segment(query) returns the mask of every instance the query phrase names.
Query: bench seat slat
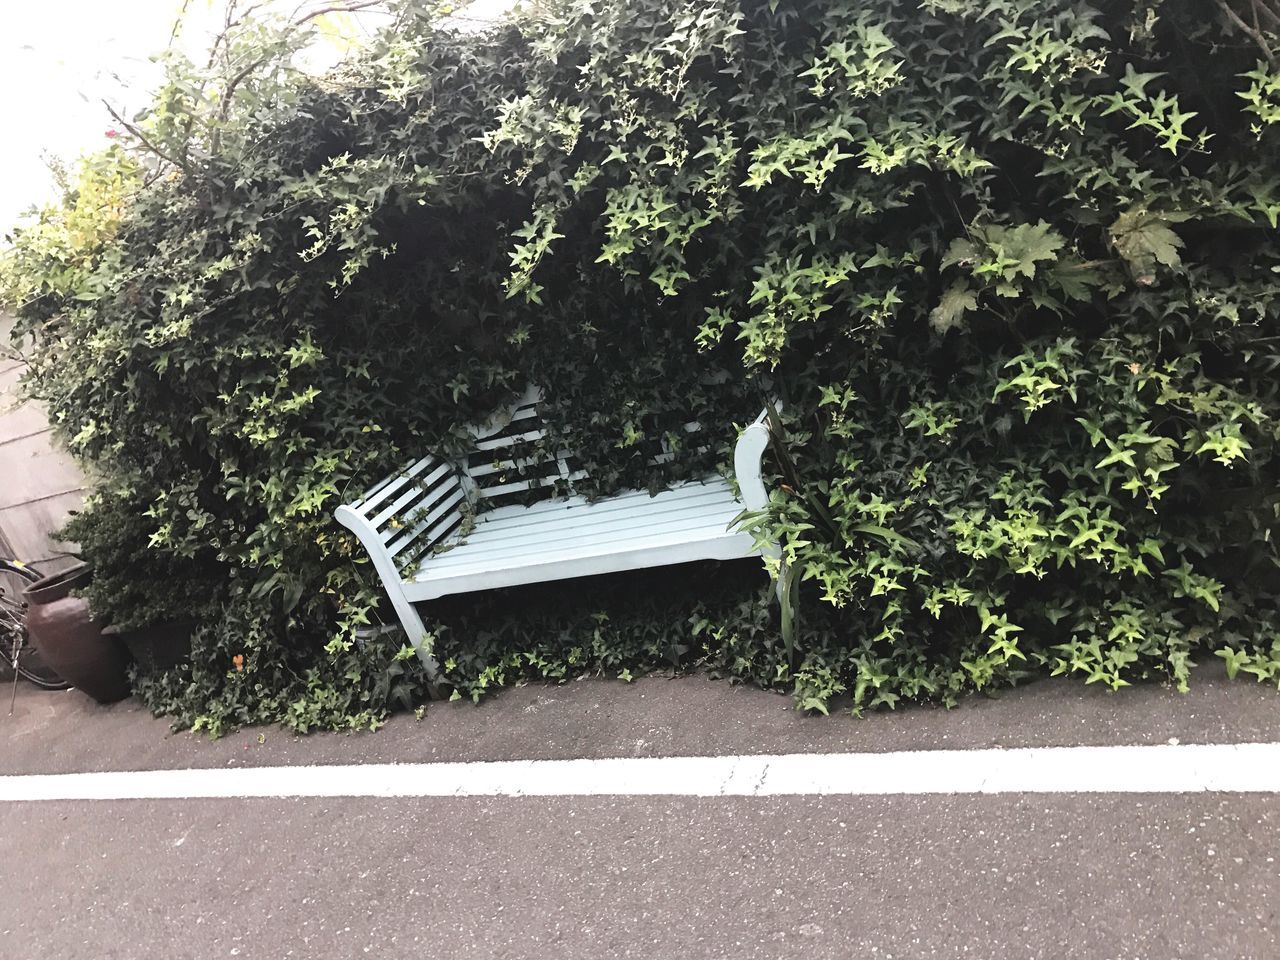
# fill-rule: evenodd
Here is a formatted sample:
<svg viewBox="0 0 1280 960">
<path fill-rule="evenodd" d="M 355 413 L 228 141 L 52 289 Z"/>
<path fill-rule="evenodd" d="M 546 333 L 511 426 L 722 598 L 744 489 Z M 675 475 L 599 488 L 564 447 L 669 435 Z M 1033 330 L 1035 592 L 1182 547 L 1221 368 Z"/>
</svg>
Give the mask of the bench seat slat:
<svg viewBox="0 0 1280 960">
<path fill-rule="evenodd" d="M 613 512 L 632 509 L 637 502 L 646 503 L 654 499 L 650 492 L 642 490 L 624 492 L 608 498 L 594 502 L 580 495 L 543 501 L 524 507 L 509 506 L 500 508 L 491 513 L 504 512 L 504 526 L 508 529 L 524 525 L 539 526 L 545 523 L 547 514 L 557 514 L 566 508 L 581 507 L 590 507 L 594 516 L 603 516 Z M 663 492 L 659 495 L 673 500 L 704 497 L 719 484 L 725 483 L 721 478 L 712 478 L 704 482 L 686 482 Z M 491 534 L 478 529 L 471 538 L 474 542 L 482 540 Z M 712 496 L 720 495 L 713 492 Z"/>
<path fill-rule="evenodd" d="M 630 510 L 617 510 L 610 500 L 590 505 L 566 504 L 555 514 L 546 516 L 540 525 L 519 524 L 521 508 L 506 508 L 480 517 L 475 532 L 463 542 L 426 562 L 413 579 L 459 576 L 482 569 L 512 567 L 547 559 L 607 554 L 618 550 L 639 549 L 674 540 L 704 540 L 735 536 L 728 527 L 741 510 L 726 482 L 716 487 L 701 485 L 702 495 L 693 499 L 679 496 L 685 491 L 677 488 L 644 501 L 633 500 Z M 482 532 L 487 535 L 477 543 L 474 538 Z"/>
<path fill-rule="evenodd" d="M 464 563 L 480 566 L 494 562 L 506 562 L 542 553 L 553 554 L 559 551 L 571 550 L 585 543 L 607 548 L 610 544 L 630 542 L 643 535 L 659 535 L 671 531 L 695 531 L 709 529 L 717 533 L 728 533 L 730 524 L 741 510 L 736 504 L 716 503 L 657 509 L 634 514 L 614 514 L 611 522 L 579 526 L 564 525 L 548 530 L 524 527 L 518 532 L 503 538 L 493 538 L 480 545 L 467 540 L 454 547 L 455 565 Z"/>
<path fill-rule="evenodd" d="M 745 534 L 704 531 L 694 538 L 680 532 L 631 542 L 623 548 L 602 552 L 585 547 L 573 552 L 553 556 L 544 554 L 529 558 L 517 565 L 448 569 L 432 569 L 436 563 L 425 565 L 417 578 L 405 582 L 403 589 L 408 600 L 415 602 L 434 599 L 440 596 L 675 564 L 697 560 L 736 560 L 760 555 L 751 537 Z M 450 556 L 451 551 L 432 558 L 435 563 Z"/>
<path fill-rule="evenodd" d="M 665 491 L 657 500 L 645 493 L 643 498 L 611 499 L 590 503 L 580 498 L 560 501 L 566 518 L 571 517 L 581 529 L 586 530 L 621 522 L 633 516 L 652 516 L 669 510 L 702 509 L 708 504 L 722 502 L 727 496 L 723 490 L 703 484 L 691 484 Z M 551 511 L 536 521 L 532 520 L 519 507 L 505 507 L 480 517 L 475 530 L 468 538 L 468 543 L 478 549 L 495 542 L 502 542 L 514 537 L 533 535 L 549 536 L 554 528 L 562 524 L 560 511 Z"/>
</svg>

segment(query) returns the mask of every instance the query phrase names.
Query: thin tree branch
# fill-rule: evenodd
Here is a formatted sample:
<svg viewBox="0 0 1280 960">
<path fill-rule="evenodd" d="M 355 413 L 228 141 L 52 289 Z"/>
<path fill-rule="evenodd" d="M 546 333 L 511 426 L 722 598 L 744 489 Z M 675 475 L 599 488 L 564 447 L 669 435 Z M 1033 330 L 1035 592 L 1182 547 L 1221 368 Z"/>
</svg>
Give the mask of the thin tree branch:
<svg viewBox="0 0 1280 960">
<path fill-rule="evenodd" d="M 332 5 L 315 10 L 293 21 L 289 26 L 296 28 L 309 21 L 329 13 L 350 13 L 382 5 L 385 0 L 358 0 L 358 2 Z M 237 88 L 251 73 L 270 59 L 272 55 L 264 55 L 241 69 L 228 83 L 223 93 L 219 111 L 219 121 L 225 121 L 229 110 L 232 98 Z"/>
<path fill-rule="evenodd" d="M 155 155 L 179 168 L 189 176 L 191 172 L 187 163 L 182 160 L 172 156 L 159 148 L 147 138 L 138 127 L 126 119 L 106 100 L 102 99 L 103 103 L 110 115 L 145 147 Z"/>
<path fill-rule="evenodd" d="M 1280 26 L 1280 12 L 1273 9 L 1263 0 L 1254 0 L 1254 5 L 1255 19 L 1260 12 L 1270 23 L 1274 27 Z"/>
<path fill-rule="evenodd" d="M 210 48 L 209 56 L 205 67 L 211 69 L 217 57 L 219 48 L 227 43 L 231 31 L 245 23 L 253 13 L 262 7 L 264 3 L 255 3 L 246 8 L 242 14 L 236 19 L 232 20 L 236 4 L 232 3 L 229 7 L 223 28 L 215 38 Z"/>
<path fill-rule="evenodd" d="M 180 31 L 181 25 L 187 14 L 190 2 L 190 0 L 183 0 L 182 5 L 174 20 L 169 41 L 168 46 L 172 47 Z"/>
<path fill-rule="evenodd" d="M 363 0 L 363 2 L 354 2 L 346 4 L 336 4 L 318 9 L 309 13 L 293 22 L 293 26 L 298 26 L 306 22 L 329 13 L 351 13 L 385 4 L 383 0 Z"/>
<path fill-rule="evenodd" d="M 1269 64 L 1275 64 L 1275 57 L 1262 31 L 1245 22 L 1227 0 L 1217 0 L 1217 5 L 1234 25 L 1254 40 L 1262 51 Z"/>
</svg>

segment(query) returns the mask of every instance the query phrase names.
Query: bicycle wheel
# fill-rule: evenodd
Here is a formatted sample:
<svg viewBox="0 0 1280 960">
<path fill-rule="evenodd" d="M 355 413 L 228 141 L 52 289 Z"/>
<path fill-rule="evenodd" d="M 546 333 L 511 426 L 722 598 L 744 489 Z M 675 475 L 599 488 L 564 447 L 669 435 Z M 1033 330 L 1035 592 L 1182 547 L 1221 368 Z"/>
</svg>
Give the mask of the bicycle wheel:
<svg viewBox="0 0 1280 960">
<path fill-rule="evenodd" d="M 11 678 L 15 648 L 18 654 L 16 671 L 20 677 L 42 688 L 52 690 L 66 689 L 70 685 L 45 664 L 26 630 L 26 604 L 22 591 L 28 585 L 40 579 L 40 575 L 30 568 L 16 561 L 0 559 L 0 668 L 6 679 Z"/>
</svg>

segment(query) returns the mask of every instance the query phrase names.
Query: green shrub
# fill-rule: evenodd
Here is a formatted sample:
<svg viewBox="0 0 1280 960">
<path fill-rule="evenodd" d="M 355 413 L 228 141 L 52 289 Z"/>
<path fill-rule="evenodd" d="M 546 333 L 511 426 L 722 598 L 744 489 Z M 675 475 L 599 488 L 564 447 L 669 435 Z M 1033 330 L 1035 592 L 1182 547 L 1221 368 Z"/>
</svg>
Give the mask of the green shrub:
<svg viewBox="0 0 1280 960">
<path fill-rule="evenodd" d="M 224 38 L 207 69 L 170 58 L 170 82 L 113 148 L 87 165 L 76 193 L 15 235 L 4 284 L 35 350 L 30 386 L 104 483 L 82 524 L 123 525 L 176 579 L 213 577 L 212 609 L 190 668 L 145 684 L 150 703 L 215 733 L 235 723 L 278 719 L 299 729 L 367 723 L 422 695 L 422 679 L 394 638 L 355 643 L 355 629 L 380 617 L 367 563 L 330 514 L 343 498 L 534 381 L 546 385 L 556 435 L 585 453 L 600 491 L 649 482 L 635 443 L 650 423 L 680 412 L 727 425 L 778 394 L 801 489 L 776 485 L 770 516 L 758 519 L 799 575 L 799 634 L 784 646 L 758 580 L 731 568 L 660 609 L 629 606 L 606 590 L 574 603 L 494 620 L 479 597 L 435 610 L 448 680 L 465 696 L 520 678 L 707 664 L 727 675 L 791 689 L 805 708 L 825 711 L 841 695 L 858 711 L 1065 673 L 1114 688 L 1151 676 L 1186 686 L 1195 657 L 1216 652 L 1236 672 L 1280 680 L 1278 516 L 1279 80 L 1263 44 L 1196 0 L 605 1 L 549 7 L 480 35 L 451 35 L 415 2 L 400 4 L 396 26 L 328 77 L 307 77 L 291 67 L 305 30 L 257 26 Z M 147 619 L 144 600 L 116 615 Z"/>
</svg>

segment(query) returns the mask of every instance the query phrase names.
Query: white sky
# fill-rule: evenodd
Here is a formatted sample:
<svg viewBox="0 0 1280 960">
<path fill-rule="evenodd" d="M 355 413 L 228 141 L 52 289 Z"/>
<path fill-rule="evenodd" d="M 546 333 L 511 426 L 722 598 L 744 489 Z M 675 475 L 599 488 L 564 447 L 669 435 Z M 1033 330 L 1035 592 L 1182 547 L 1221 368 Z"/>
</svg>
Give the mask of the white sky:
<svg viewBox="0 0 1280 960">
<path fill-rule="evenodd" d="M 0 150 L 0 241 L 26 209 L 54 198 L 56 191 L 44 158 L 47 154 L 71 161 L 80 154 L 106 144 L 105 131 L 115 125 L 100 101 L 106 97 L 127 117 L 146 103 L 146 89 L 158 79 L 158 71 L 148 58 L 168 45 L 180 0 L 0 0 L 0 106 L 4 120 L 3 146 Z M 181 46 L 194 56 L 205 49 L 222 18 L 223 0 L 190 0 Z M 499 16 L 512 5 L 511 0 L 475 0 L 465 12 L 482 22 Z M 300 0 L 289 0 L 286 9 L 297 8 Z M 372 24 L 356 23 L 357 30 Z"/>
<path fill-rule="evenodd" d="M 0 0 L 0 88 L 8 133 L 0 158 L 0 233 L 6 232 L 23 210 L 53 197 L 54 186 L 42 156 L 49 154 L 69 159 L 105 144 L 104 133 L 113 124 L 99 100 L 103 95 L 118 105 L 122 99 L 122 83 L 113 76 L 144 85 L 156 75 L 147 58 L 152 52 L 166 48 L 179 3 L 175 0 L 124 0 L 115 4 L 99 0 Z M 136 109 L 140 99 L 135 93 L 129 106 Z M 191 6 L 206 7 L 202 0 Z"/>
</svg>

